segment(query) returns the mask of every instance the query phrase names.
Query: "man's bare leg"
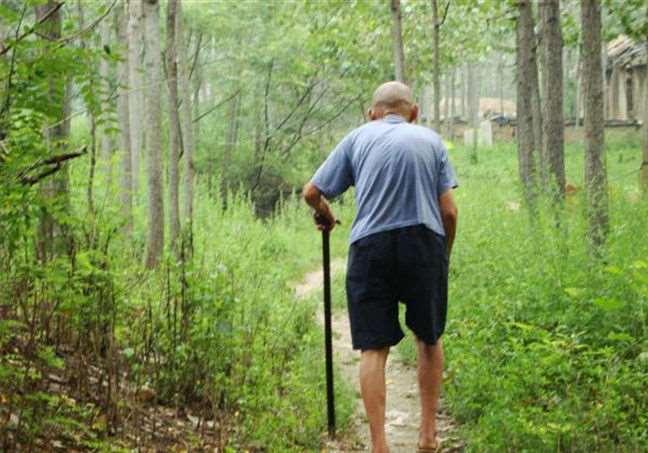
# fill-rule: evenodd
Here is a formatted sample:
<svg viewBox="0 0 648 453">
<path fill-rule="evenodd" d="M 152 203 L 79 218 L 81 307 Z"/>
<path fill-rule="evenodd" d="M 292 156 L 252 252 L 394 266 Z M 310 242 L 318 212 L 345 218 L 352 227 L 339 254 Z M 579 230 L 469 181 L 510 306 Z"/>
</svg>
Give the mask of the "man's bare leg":
<svg viewBox="0 0 648 453">
<path fill-rule="evenodd" d="M 385 431 L 385 404 L 386 398 L 385 375 L 385 368 L 387 357 L 389 352 L 389 348 L 375 350 L 366 350 L 362 351 L 360 366 L 360 383 L 362 396 L 367 416 L 369 422 L 372 444 L 372 453 L 388 453 Z"/>
<path fill-rule="evenodd" d="M 417 371 L 421 402 L 421 419 L 419 443 L 420 447 L 431 447 L 436 445 L 436 417 L 442 381 L 444 356 L 441 339 L 439 339 L 435 345 L 431 346 L 417 339 Z"/>
</svg>

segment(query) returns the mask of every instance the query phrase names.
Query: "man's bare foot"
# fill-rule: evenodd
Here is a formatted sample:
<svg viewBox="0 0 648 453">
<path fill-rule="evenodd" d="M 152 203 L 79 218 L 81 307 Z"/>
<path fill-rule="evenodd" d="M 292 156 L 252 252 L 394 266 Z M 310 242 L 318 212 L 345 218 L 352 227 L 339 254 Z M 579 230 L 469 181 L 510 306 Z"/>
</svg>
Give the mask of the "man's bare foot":
<svg viewBox="0 0 648 453">
<path fill-rule="evenodd" d="M 430 438 L 426 436 L 425 438 L 421 437 L 418 443 L 418 453 L 436 453 L 440 451 L 441 441 L 435 436 Z"/>
</svg>

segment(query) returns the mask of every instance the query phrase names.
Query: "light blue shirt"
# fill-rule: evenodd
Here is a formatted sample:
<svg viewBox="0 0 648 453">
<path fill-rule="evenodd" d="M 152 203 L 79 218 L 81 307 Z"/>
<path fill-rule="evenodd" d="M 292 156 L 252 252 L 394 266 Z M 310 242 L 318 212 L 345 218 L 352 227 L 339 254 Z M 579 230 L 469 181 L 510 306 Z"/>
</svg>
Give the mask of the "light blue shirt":
<svg viewBox="0 0 648 453">
<path fill-rule="evenodd" d="M 453 168 L 448 160 L 447 151 L 439 135 L 429 128 L 409 123 L 401 116 L 389 114 L 383 119 L 372 121 L 352 131 L 340 142 L 314 175 L 311 182 L 329 199 L 336 197 L 353 185 L 355 189 L 357 214 L 352 227 L 350 243 L 372 234 L 403 227 L 421 224 L 441 235 L 445 234 L 439 206 L 439 196 L 457 185 Z"/>
</svg>

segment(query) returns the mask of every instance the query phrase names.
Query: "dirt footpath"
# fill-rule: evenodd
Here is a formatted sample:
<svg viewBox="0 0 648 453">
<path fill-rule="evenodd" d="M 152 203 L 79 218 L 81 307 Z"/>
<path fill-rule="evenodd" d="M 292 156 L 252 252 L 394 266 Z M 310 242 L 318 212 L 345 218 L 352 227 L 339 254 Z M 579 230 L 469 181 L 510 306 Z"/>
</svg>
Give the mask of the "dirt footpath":
<svg viewBox="0 0 648 453">
<path fill-rule="evenodd" d="M 386 377 L 387 389 L 386 430 L 392 453 L 415 453 L 418 437 L 419 413 L 418 392 L 415 367 L 406 365 L 400 360 L 396 351 L 392 350 L 387 365 Z M 325 451 L 333 452 L 369 451 L 370 443 L 368 427 L 359 391 L 358 370 L 359 352 L 352 350 L 348 317 L 346 311 L 336 310 L 333 315 L 332 325 L 333 329 L 333 347 L 336 366 L 340 368 L 344 376 L 356 388 L 356 421 L 349 434 L 337 442 L 329 442 Z M 442 440 L 442 452 L 458 452 L 463 450 L 462 442 L 454 435 L 454 422 L 444 411 L 442 407 L 438 417 L 438 433 Z M 315 291 L 320 290 L 322 285 L 322 270 L 317 270 L 306 275 L 301 283 L 295 286 L 297 297 L 304 297 Z M 332 273 L 344 272 L 345 264 L 342 259 L 335 259 L 331 265 Z M 318 317 L 323 324 L 323 314 L 321 309 L 318 313 Z M 409 336 L 402 341 L 413 341 Z"/>
</svg>

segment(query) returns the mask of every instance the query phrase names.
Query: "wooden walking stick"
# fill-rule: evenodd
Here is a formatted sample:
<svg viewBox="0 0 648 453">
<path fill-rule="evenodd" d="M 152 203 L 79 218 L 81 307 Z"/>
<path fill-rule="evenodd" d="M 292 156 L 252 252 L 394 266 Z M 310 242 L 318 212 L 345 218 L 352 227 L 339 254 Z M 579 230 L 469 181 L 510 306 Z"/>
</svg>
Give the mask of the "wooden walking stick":
<svg viewBox="0 0 648 453">
<path fill-rule="evenodd" d="M 333 371 L 332 340 L 331 315 L 331 293 L 330 270 L 330 232 L 327 228 L 322 231 L 323 257 L 323 276 L 324 298 L 325 347 L 326 363 L 327 412 L 328 424 L 328 434 L 332 440 L 335 436 L 335 413 L 334 394 Z"/>
</svg>

